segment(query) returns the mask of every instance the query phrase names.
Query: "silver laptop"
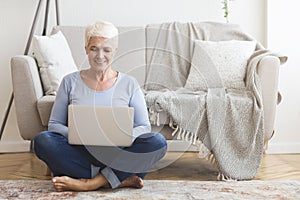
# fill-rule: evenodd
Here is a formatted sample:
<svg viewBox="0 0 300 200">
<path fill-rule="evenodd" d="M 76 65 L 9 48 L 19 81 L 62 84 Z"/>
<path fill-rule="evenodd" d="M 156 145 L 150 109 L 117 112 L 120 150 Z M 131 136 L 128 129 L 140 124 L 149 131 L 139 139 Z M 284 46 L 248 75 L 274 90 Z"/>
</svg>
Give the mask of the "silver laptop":
<svg viewBox="0 0 300 200">
<path fill-rule="evenodd" d="M 68 140 L 69 144 L 84 145 L 111 146 L 130 146 L 133 141 L 133 132 L 134 110 L 132 107 L 117 107 L 95 106 L 73 105 L 69 105 L 68 110 Z"/>
</svg>

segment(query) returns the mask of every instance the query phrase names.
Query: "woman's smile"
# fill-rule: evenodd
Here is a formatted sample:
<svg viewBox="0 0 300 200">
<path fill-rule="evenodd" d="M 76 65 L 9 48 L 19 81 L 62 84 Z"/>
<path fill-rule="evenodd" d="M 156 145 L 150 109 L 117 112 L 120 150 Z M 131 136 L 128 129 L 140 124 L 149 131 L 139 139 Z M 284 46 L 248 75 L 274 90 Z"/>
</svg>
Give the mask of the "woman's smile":
<svg viewBox="0 0 300 200">
<path fill-rule="evenodd" d="M 104 60 L 100 60 L 96 59 L 93 61 L 97 64 L 101 65 L 106 63 L 106 61 Z"/>
</svg>

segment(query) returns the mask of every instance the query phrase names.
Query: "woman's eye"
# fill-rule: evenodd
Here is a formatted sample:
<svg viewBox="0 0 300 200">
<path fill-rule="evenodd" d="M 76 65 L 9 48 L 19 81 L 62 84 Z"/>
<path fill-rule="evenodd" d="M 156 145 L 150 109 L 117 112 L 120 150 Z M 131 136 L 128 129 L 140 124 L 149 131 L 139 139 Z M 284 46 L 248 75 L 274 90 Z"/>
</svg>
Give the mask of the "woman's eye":
<svg viewBox="0 0 300 200">
<path fill-rule="evenodd" d="M 113 50 L 109 49 L 105 49 L 103 50 L 107 53 L 109 53 Z"/>
<path fill-rule="evenodd" d="M 97 51 L 97 48 L 93 47 L 91 47 L 90 50 L 93 51 Z"/>
</svg>

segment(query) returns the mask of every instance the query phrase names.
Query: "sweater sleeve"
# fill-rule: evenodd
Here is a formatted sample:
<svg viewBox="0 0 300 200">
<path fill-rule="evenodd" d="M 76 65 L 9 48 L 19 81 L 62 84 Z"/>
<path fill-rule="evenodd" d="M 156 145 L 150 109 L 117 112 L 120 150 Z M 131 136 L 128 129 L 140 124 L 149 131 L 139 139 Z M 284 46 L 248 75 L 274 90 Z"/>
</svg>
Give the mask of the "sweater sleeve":
<svg viewBox="0 0 300 200">
<path fill-rule="evenodd" d="M 149 120 L 148 113 L 144 96 L 137 82 L 136 81 L 136 86 L 132 96 L 130 100 L 129 106 L 134 108 L 134 125 L 133 134 L 134 138 L 135 138 L 145 133 L 147 133 L 151 132 L 151 125 Z"/>
<path fill-rule="evenodd" d="M 62 135 L 67 136 L 68 132 L 67 120 L 68 110 L 69 100 L 68 89 L 67 84 L 65 79 L 63 79 L 58 90 L 57 94 L 52 110 L 50 118 L 48 125 L 48 130 L 54 132 L 62 134 Z"/>
</svg>

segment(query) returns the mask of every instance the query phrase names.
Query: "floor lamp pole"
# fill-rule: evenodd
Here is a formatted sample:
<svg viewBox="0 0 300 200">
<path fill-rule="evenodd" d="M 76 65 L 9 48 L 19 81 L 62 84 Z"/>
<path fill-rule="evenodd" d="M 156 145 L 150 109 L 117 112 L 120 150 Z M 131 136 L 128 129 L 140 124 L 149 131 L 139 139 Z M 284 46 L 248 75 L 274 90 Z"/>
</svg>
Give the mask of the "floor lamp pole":
<svg viewBox="0 0 300 200">
<path fill-rule="evenodd" d="M 42 4 L 42 2 L 46 0 L 40 0 L 39 0 L 38 4 L 34 18 L 29 36 L 24 53 L 24 55 L 28 55 L 29 50 L 32 40 L 33 36 L 35 32 L 38 19 L 40 15 Z M 3 134 L 8 118 L 11 108 L 13 101 L 13 97 L 14 99 L 13 92 L 10 97 L 8 105 L 3 119 L 0 131 L 0 141 L 1 139 Z M 48 21 L 49 9 L 50 0 L 47 0 L 46 3 L 46 9 L 45 14 L 43 31 L 42 35 L 46 35 L 46 30 Z M 56 15 L 57 25 L 61 24 L 60 23 L 59 9 L 58 0 L 55 0 L 56 6 Z"/>
</svg>

